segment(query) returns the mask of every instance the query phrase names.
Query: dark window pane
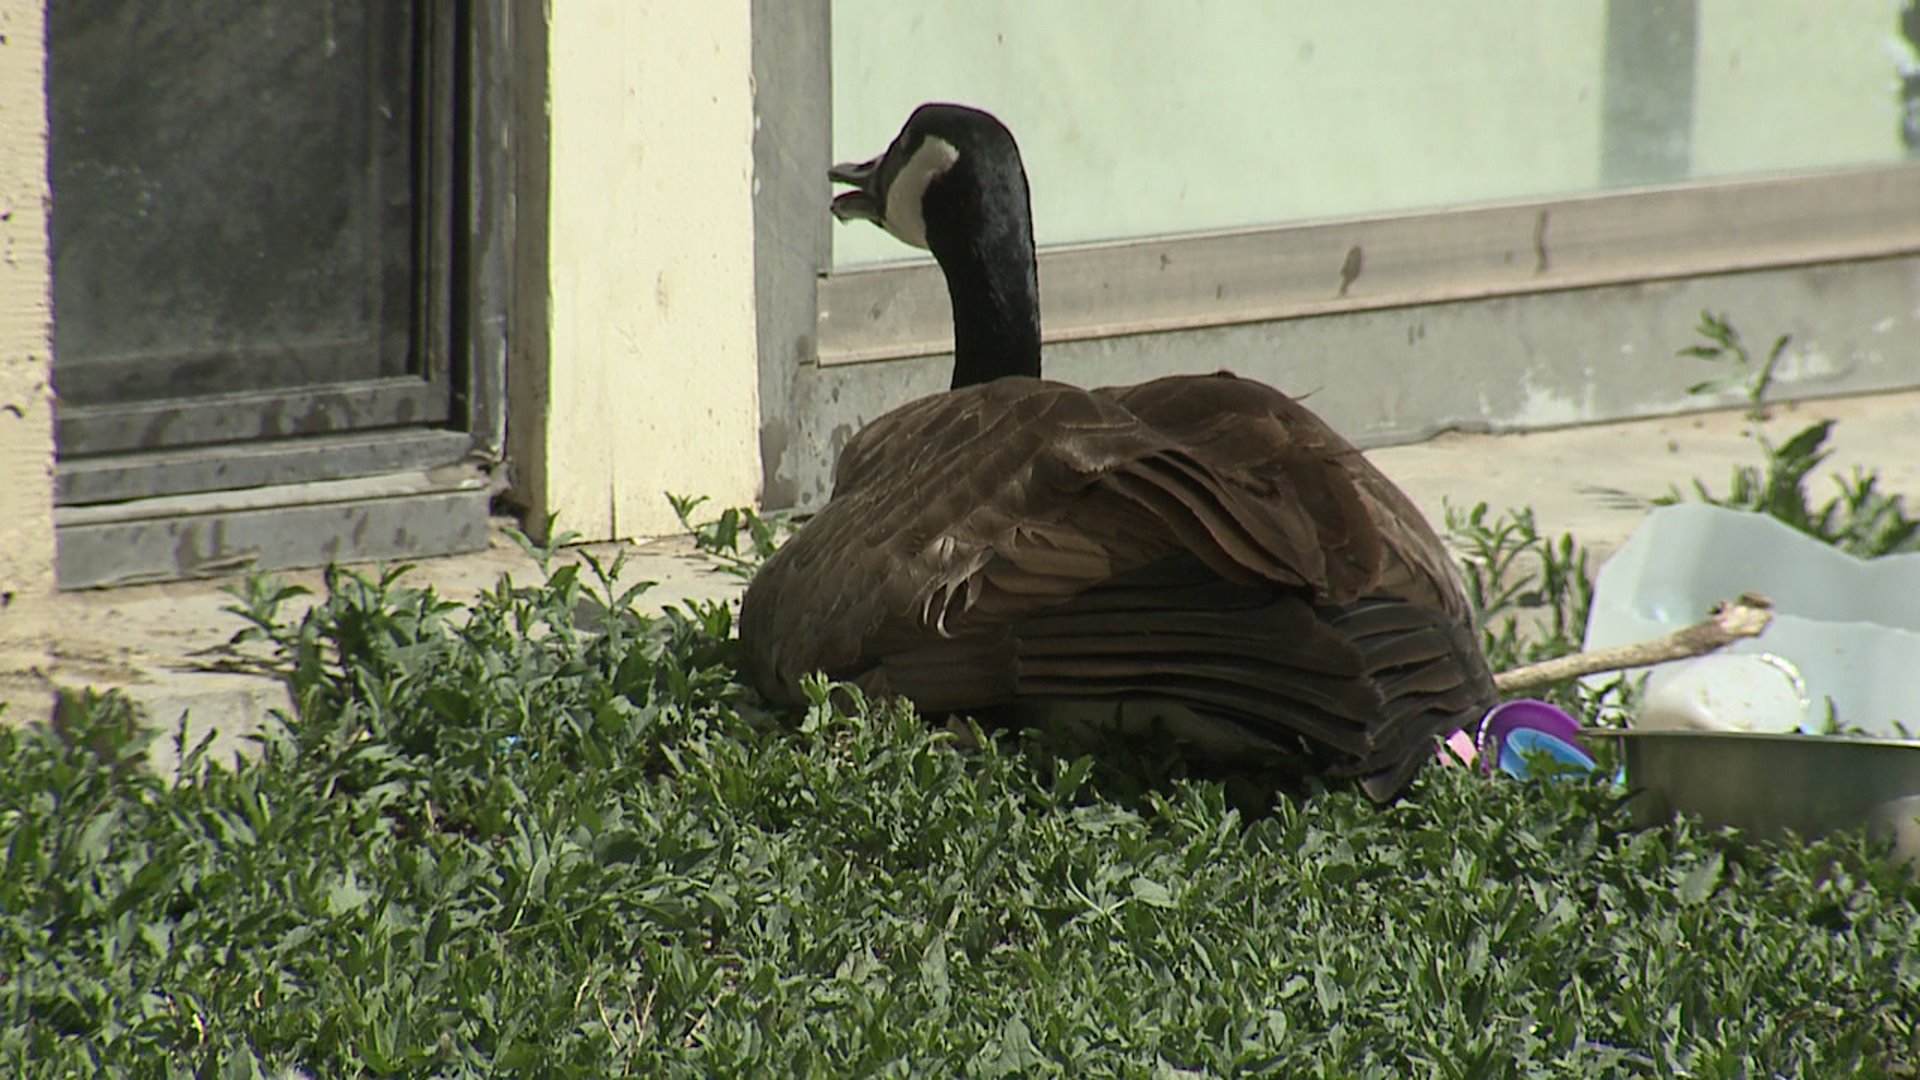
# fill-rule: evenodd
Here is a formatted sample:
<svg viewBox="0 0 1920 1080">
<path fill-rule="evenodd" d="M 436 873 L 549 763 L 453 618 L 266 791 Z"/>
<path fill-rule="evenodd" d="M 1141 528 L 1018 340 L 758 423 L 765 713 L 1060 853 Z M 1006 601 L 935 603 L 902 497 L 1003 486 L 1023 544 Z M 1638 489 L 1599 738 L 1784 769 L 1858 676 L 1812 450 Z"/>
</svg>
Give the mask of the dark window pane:
<svg viewBox="0 0 1920 1080">
<path fill-rule="evenodd" d="M 411 5 L 393 2 L 263 3 L 258 0 L 201 0 L 189 5 L 113 0 L 51 0 L 49 14 L 56 376 L 63 401 L 74 404 L 119 403 L 400 375 L 409 371 L 414 247 L 412 53 L 415 34 Z"/>
</svg>

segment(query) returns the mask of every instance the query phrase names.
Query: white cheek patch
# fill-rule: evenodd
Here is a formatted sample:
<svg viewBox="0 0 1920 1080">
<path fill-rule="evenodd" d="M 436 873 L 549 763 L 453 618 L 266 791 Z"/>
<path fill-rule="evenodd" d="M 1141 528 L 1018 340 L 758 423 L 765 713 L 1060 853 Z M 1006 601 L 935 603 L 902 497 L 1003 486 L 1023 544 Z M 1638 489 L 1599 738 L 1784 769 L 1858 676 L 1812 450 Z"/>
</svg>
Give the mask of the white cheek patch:
<svg viewBox="0 0 1920 1080">
<path fill-rule="evenodd" d="M 959 156 L 958 150 L 943 138 L 926 136 L 888 186 L 881 222 L 888 232 L 907 244 L 924 249 L 927 245 L 922 203 L 927 187 L 954 166 Z"/>
</svg>

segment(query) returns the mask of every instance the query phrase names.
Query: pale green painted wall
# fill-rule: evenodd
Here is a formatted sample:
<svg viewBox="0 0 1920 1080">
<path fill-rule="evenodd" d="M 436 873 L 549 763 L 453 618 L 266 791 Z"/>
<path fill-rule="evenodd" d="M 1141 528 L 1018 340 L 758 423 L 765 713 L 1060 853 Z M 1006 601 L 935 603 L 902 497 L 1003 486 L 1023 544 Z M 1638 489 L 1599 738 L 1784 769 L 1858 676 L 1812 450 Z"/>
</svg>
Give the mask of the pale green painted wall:
<svg viewBox="0 0 1920 1080">
<path fill-rule="evenodd" d="M 1905 48 L 1898 37 L 1898 2 L 1883 0 L 1700 0 L 1700 44 L 1697 65 L 1696 120 L 1693 138 L 1693 175 L 1703 178 L 1759 172 L 1892 161 L 1905 156 L 1900 137 L 1899 63 Z"/>
<path fill-rule="evenodd" d="M 832 35 L 835 159 L 866 158 L 884 147 L 915 103 L 939 99 L 975 103 L 998 113 L 1019 136 L 1034 183 L 1036 228 L 1043 244 L 1126 238 L 1590 190 L 1601 173 L 1605 0 L 1383 0 L 1338 4 L 1317 0 L 975 0 L 834 0 Z M 1699 0 L 1693 175 L 1712 176 L 1897 159 L 1904 152 L 1898 137 L 1896 7 L 1892 0 Z M 915 255 L 875 228 L 835 228 L 836 265 L 895 260 Z"/>
</svg>

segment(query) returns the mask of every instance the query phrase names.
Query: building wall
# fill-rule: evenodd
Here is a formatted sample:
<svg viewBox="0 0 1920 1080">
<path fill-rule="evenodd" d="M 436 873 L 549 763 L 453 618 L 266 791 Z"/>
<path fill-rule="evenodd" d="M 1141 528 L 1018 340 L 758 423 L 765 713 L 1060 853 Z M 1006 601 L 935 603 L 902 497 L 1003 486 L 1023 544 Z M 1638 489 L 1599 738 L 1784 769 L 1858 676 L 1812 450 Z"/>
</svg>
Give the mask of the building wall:
<svg viewBox="0 0 1920 1080">
<path fill-rule="evenodd" d="M 589 539 L 657 534 L 676 527 L 665 493 L 704 493 L 725 504 L 751 503 L 760 490 L 754 285 L 752 27 L 749 4 L 694 5 L 630 0 L 509 1 L 527 44 L 515 77 L 533 90 L 526 119 L 538 122 L 520 177 L 524 238 L 516 296 L 510 448 L 517 489 L 536 521 L 557 512 L 560 526 Z M 53 589 L 54 571 L 50 273 L 47 227 L 44 0 L 0 0 L 0 204 L 0 679 L 26 679 L 47 654 L 44 620 L 29 617 Z"/>
<path fill-rule="evenodd" d="M 557 512 L 559 528 L 597 539 L 656 534 L 676 527 L 666 493 L 706 494 L 722 505 L 750 503 L 758 496 L 759 470 L 753 219 L 751 24 L 749 3 L 686 4 L 672 0 L 572 0 L 543 6 L 549 63 L 545 216 L 526 237 L 544 231 L 544 287 L 534 289 L 547 326 L 525 318 L 519 332 L 543 334 L 539 349 L 516 349 L 516 357 L 545 352 L 543 386 L 515 379 L 508 420 L 518 491 L 534 522 Z"/>
<path fill-rule="evenodd" d="M 51 319 L 45 154 L 47 134 L 44 99 L 43 9 L 41 0 L 0 0 L 0 146 L 7 148 L 0 156 L 0 702 L 11 699 L 31 686 L 29 675 L 47 660 L 47 608 L 54 586 L 54 542 L 52 508 L 53 430 L 51 391 Z"/>
<path fill-rule="evenodd" d="M 1753 340 L 1793 337 L 1772 393 L 1777 401 L 1920 386 L 1920 244 L 1894 201 L 1858 205 L 1819 186 L 1825 171 L 1877 164 L 1904 189 L 1916 177 L 1902 129 L 1902 76 L 1917 65 L 1894 6 L 1882 0 L 1763 5 L 1729 0 L 1468 0 L 1440 5 L 1411 0 L 1335 5 L 1306 0 L 1218 0 L 1174 6 L 1141 0 L 988 1 L 962 6 L 923 0 L 831 0 L 831 159 L 862 159 L 883 149 L 913 105 L 933 99 L 976 103 L 1001 115 L 1019 136 L 1031 179 L 1043 298 L 1054 266 L 1071 267 L 1090 298 L 1071 311 L 1050 307 L 1046 371 L 1068 381 L 1105 386 L 1177 371 L 1232 370 L 1308 396 L 1319 415 L 1364 448 L 1421 439 L 1446 429 L 1514 430 L 1635 418 L 1702 408 L 1700 364 L 1675 358 L 1706 307 L 1728 315 Z M 918 290 L 909 281 L 927 257 L 864 222 L 833 227 L 820 306 L 824 347 L 774 394 L 764 381 L 766 497 L 777 505 L 815 506 L 828 496 L 832 462 L 848 437 L 887 410 L 944 385 L 952 360 L 865 329 L 948 324 L 943 282 Z M 1309 230 L 1263 232 L 1234 256 L 1265 274 L 1258 283 L 1193 268 L 1190 249 L 1159 253 L 1165 291 L 1150 308 L 1191 317 L 1140 331 L 1127 328 L 1126 268 L 1151 236 L 1225 237 L 1316 220 L 1382 227 L 1364 262 L 1375 288 L 1400 269 L 1457 267 L 1459 294 L 1386 300 L 1374 308 L 1209 320 L 1210 302 L 1266 287 L 1271 296 L 1346 297 L 1348 250 L 1295 247 Z M 1728 180 L 1679 192 L 1700 198 L 1673 220 L 1709 239 L 1687 246 L 1688 268 L 1663 273 L 1659 244 L 1636 240 L 1633 210 L 1581 237 L 1590 254 L 1617 244 L 1624 272 L 1592 284 L 1504 291 L 1473 271 L 1443 225 L 1495 206 L 1540 208 L 1531 239 L 1509 247 L 1506 262 L 1540 275 L 1569 233 L 1560 207 L 1601 193 L 1690 180 Z M 1814 174 L 1768 181 L 1793 188 L 1770 226 L 1731 217 L 1721 191 L 1782 171 Z M 1099 325 L 1107 286 L 1114 287 L 1114 333 L 1069 336 L 1059 328 Z M 1841 240 L 1851 217 L 1862 251 L 1818 250 Z M 1806 254 L 1765 254 L 1810 239 Z M 1050 260 L 1078 243 L 1085 258 Z"/>
<path fill-rule="evenodd" d="M 719 503 L 805 504 L 820 497 L 834 446 L 882 408 L 942 382 L 940 358 L 824 371 L 812 364 L 812 272 L 826 267 L 828 244 L 854 235 L 891 258 L 905 253 L 876 230 L 827 230 L 828 139 L 849 155 L 876 151 L 914 100 L 951 95 L 999 107 L 1017 122 L 1039 173 L 1078 153 L 1096 184 L 1049 183 L 1036 194 L 1067 209 L 1042 215 L 1057 239 L 1262 221 L 1266 206 L 1301 200 L 1312 214 L 1348 211 L 1312 199 L 1364 195 L 1369 205 L 1490 193 L 1488 176 L 1438 173 L 1410 146 L 1398 172 L 1318 158 L 1252 137 L 1214 139 L 1215 155 L 1127 154 L 1128 184 L 1111 199 L 1125 133 L 1125 103 L 1139 99 L 1169 132 L 1224 118 L 1302 113 L 1302 145 L 1327 143 L 1407 104 L 1431 111 L 1442 142 L 1527 88 L 1519 115 L 1483 134 L 1512 172 L 1551 187 L 1591 184 L 1606 138 L 1592 83 L 1605 62 L 1600 0 L 1550 6 L 1557 25 L 1527 31 L 1558 51 L 1513 47 L 1518 31 L 1494 41 L 1479 18 L 1457 17 L 1444 32 L 1409 34 L 1402 23 L 1423 5 L 1371 7 L 1379 34 L 1347 34 L 1318 4 L 1293 5 L 1284 58 L 1249 31 L 1234 36 L 1249 64 L 1180 90 L 1110 39 L 1147 36 L 1175 60 L 1196 50 L 1158 4 L 1135 4 L 1124 17 L 1062 5 L 968 9 L 837 0 L 828 35 L 828 0 L 691 4 L 662 0 L 506 0 L 524 33 L 515 80 L 530 89 L 526 117 L 539 132 L 519 158 L 520 237 L 508 416 L 513 487 L 536 525 L 548 512 L 586 539 L 642 535 L 674 528 L 666 493 L 706 494 Z M 37 663 L 45 644 L 29 615 L 53 584 L 52 464 L 42 0 L 0 1 L 0 323 L 0 653 L 0 676 Z M 1852 27 L 1885 8 L 1879 0 L 1845 0 L 1845 20 L 1769 29 L 1759 8 L 1699 0 L 1690 9 L 1701 41 L 1691 165 L 1704 173 L 1882 158 L 1893 152 L 1897 115 L 1833 125 L 1827 108 L 1779 113 L 1807 160 L 1760 157 L 1783 128 L 1736 124 L 1752 94 L 1812 80 L 1850 99 L 1891 82 Z M 1371 336 L 1407 336 L 1408 313 L 1189 334 L 1222 343 L 1190 363 L 1290 351 L 1321 333 L 1361 338 L 1325 354 L 1384 354 Z M 1101 382 L 1165 368 L 1164 352 L 1187 337 L 1076 344 L 1058 358 L 1067 377 Z M 1400 388 L 1395 399 L 1319 397 L 1341 423 L 1384 440 L 1412 437 L 1439 424 Z M 1498 413 L 1516 425 L 1608 418 L 1620 410 L 1540 406 L 1580 397 L 1592 375 L 1529 384 L 1500 369 L 1500 393 L 1533 384 L 1535 395 Z M 1101 68 L 1060 67 L 1062 83 L 1018 96 L 1021 51 L 1098 31 Z M 1415 99 L 1378 81 L 1429 55 L 1488 47 L 1491 40 L 1510 55 L 1457 59 L 1453 92 Z M 1666 323 L 1618 341 L 1596 323 L 1588 335 L 1622 353 L 1683 343 L 1697 295 L 1685 292 Z M 1859 334 L 1836 324 L 1824 356 L 1855 357 L 1872 386 L 1911 384 Z M 1815 272 L 1791 278 L 1792 306 L 1821 306 L 1801 340 L 1820 341 L 1836 307 L 1812 286 L 1846 276 Z M 1237 112 L 1195 94 L 1252 94 L 1261 68 L 1284 60 L 1291 75 L 1260 92 L 1300 96 Z M 1894 301 L 1912 297 L 1910 262 L 1862 268 Z M 1816 35 L 1819 64 L 1794 66 L 1779 50 Z M 1516 318 L 1492 305 L 1475 332 L 1497 338 Z M 1332 371 L 1279 379 L 1305 389 L 1334 381 Z M 1556 172 L 1521 169 L 1552 142 Z M 1587 305 L 1638 311 L 1626 292 Z M 1528 304 L 1544 312 L 1584 301 L 1550 297 Z M 1243 16 L 1272 18 L 1267 7 L 1241 4 Z M 1033 32 L 1035 18 L 1055 23 L 1051 39 Z M 1870 329 L 1892 334 L 1906 324 L 1882 319 Z M 1623 399 L 1639 392 L 1629 378 L 1614 384 Z"/>
</svg>

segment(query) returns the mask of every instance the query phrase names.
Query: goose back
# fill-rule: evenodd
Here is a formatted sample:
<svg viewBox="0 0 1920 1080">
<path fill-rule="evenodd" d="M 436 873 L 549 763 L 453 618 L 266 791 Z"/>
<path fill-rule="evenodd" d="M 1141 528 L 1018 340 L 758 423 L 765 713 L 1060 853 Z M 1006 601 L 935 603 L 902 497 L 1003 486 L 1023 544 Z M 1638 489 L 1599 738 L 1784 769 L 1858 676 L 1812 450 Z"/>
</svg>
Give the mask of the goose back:
<svg viewBox="0 0 1920 1080">
<path fill-rule="evenodd" d="M 909 403 L 869 424 L 841 452 L 830 502 L 756 577 L 743 602 L 740 631 L 748 677 L 775 702 L 799 704 L 801 679 L 816 670 L 877 695 L 905 695 L 927 712 L 998 712 L 1019 722 L 1163 729 L 1192 757 L 1257 767 L 1269 754 L 1354 774 L 1374 798 L 1390 798 L 1432 752 L 1433 735 L 1476 721 L 1494 692 L 1458 578 L 1439 540 L 1407 498 L 1313 413 L 1275 389 L 1221 372 L 1090 391 L 1041 379 L 1039 302 L 1026 178 L 1015 139 L 994 116 L 964 106 L 935 103 L 918 107 L 882 156 L 833 168 L 832 179 L 853 186 L 831 204 L 841 220 L 868 220 L 933 253 L 947 279 L 955 320 L 954 390 Z"/>
<path fill-rule="evenodd" d="M 905 695 L 928 712 L 975 712 L 1013 704 L 1159 701 L 1179 707 L 1177 735 L 1225 759 L 1243 759 L 1250 747 L 1330 756 L 1335 769 L 1373 778 L 1368 789 L 1397 790 L 1435 733 L 1469 723 L 1493 696 L 1458 581 L 1438 540 L 1401 493 L 1313 413 L 1269 386 L 1221 372 L 1091 391 L 1032 378 L 1006 378 L 915 401 L 867 425 L 842 451 L 829 504 L 758 574 L 742 607 L 741 632 L 750 679 L 777 702 L 798 703 L 800 678 L 816 669 L 880 695 Z"/>
</svg>

